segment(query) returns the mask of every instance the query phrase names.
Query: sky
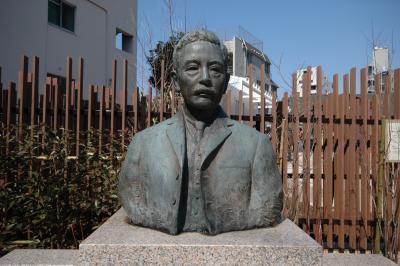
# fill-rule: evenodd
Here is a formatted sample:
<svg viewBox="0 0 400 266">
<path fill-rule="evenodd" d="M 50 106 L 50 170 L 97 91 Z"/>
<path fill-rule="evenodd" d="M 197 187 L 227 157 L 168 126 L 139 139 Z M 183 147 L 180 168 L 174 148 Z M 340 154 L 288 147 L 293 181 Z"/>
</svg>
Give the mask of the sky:
<svg viewBox="0 0 400 266">
<path fill-rule="evenodd" d="M 352 67 L 360 69 L 372 61 L 372 45 L 389 48 L 391 55 L 391 65 L 393 69 L 400 67 L 400 0 L 304 0 L 300 1 L 288 0 L 270 1 L 266 0 L 138 0 L 138 86 L 148 87 L 147 80 L 149 66 L 147 65 L 143 56 L 160 40 L 165 42 L 171 34 L 171 24 L 174 31 L 188 31 L 199 28 L 205 28 L 215 32 L 220 36 L 230 39 L 237 33 L 240 26 L 263 42 L 263 51 L 273 63 L 271 67 L 272 79 L 279 85 L 278 96 L 282 96 L 284 92 L 291 91 L 291 74 L 298 69 L 309 65 L 314 66 L 321 65 L 326 76 L 331 80 L 334 73 L 340 77 L 349 72 Z M 168 1 L 172 2 L 172 16 L 170 16 Z"/>
</svg>

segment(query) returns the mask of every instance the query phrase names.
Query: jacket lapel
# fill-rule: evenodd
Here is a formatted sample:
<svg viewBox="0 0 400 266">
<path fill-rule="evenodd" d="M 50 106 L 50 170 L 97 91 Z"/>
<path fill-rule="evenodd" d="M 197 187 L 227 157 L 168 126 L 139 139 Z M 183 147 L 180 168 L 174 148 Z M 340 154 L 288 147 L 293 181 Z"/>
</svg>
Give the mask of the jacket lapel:
<svg viewBox="0 0 400 266">
<path fill-rule="evenodd" d="M 217 119 L 212 124 L 207 137 L 203 138 L 205 142 L 202 151 L 203 157 L 202 155 L 201 166 L 205 162 L 212 152 L 221 147 L 224 141 L 230 136 L 232 132 L 229 127 L 233 125 L 232 121 L 227 118 L 225 113 L 220 109 Z M 176 115 L 168 124 L 169 125 L 166 132 L 170 143 L 175 153 L 180 165 L 181 169 L 183 168 L 183 165 L 186 148 L 184 118 L 182 112 L 178 112 Z"/>
<path fill-rule="evenodd" d="M 183 116 L 181 113 L 177 113 L 175 117 L 168 123 L 167 131 L 166 131 L 168 138 L 169 141 L 171 145 L 172 146 L 177 158 L 181 169 L 183 168 L 183 163 L 185 150 L 186 146 L 185 139 L 185 129 L 183 120 Z"/>
<path fill-rule="evenodd" d="M 225 140 L 230 136 L 232 132 L 229 127 L 233 125 L 232 121 L 230 121 L 226 116 L 221 109 L 223 116 L 216 119 L 212 125 L 208 134 L 208 137 L 204 138 L 205 141 L 203 150 L 203 154 L 201 164 L 202 165 L 207 159 L 215 150 L 220 148 Z"/>
</svg>

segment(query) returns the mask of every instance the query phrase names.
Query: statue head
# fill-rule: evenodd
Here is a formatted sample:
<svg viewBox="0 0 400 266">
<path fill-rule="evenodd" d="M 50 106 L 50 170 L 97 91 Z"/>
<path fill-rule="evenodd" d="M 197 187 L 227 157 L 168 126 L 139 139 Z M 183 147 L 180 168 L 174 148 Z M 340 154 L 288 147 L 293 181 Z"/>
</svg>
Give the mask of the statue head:
<svg viewBox="0 0 400 266">
<path fill-rule="evenodd" d="M 173 58 L 174 66 L 173 77 L 177 88 L 181 93 L 184 99 L 186 107 L 191 111 L 204 112 L 214 112 L 218 106 L 223 95 L 226 91 L 229 80 L 229 75 L 227 72 L 227 49 L 215 34 L 206 30 L 195 30 L 184 35 L 180 40 L 174 49 Z"/>
</svg>

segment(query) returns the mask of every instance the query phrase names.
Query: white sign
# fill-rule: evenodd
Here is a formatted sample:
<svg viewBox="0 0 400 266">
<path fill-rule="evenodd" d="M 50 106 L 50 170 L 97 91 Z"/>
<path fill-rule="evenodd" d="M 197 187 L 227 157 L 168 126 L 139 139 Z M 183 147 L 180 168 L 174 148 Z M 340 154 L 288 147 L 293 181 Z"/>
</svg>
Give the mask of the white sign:
<svg viewBox="0 0 400 266">
<path fill-rule="evenodd" d="M 386 162 L 400 162 L 400 120 L 387 120 L 386 124 L 386 128 L 385 130 L 386 134 L 385 143 L 387 157 L 386 158 Z"/>
</svg>

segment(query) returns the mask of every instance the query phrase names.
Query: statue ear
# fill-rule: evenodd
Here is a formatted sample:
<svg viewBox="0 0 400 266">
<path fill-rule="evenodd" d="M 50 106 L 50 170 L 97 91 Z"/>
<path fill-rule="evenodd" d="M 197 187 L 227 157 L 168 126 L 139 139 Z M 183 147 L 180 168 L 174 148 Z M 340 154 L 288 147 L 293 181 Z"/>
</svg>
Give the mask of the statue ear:
<svg viewBox="0 0 400 266">
<path fill-rule="evenodd" d="M 177 73 L 175 69 L 174 68 L 171 72 L 172 79 L 175 87 L 176 89 L 176 91 L 180 91 L 180 89 L 178 79 Z"/>
<path fill-rule="evenodd" d="M 224 89 L 223 94 L 224 94 L 226 93 L 230 78 L 230 74 L 227 72 L 226 71 L 225 76 Z"/>
</svg>

